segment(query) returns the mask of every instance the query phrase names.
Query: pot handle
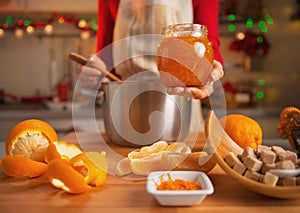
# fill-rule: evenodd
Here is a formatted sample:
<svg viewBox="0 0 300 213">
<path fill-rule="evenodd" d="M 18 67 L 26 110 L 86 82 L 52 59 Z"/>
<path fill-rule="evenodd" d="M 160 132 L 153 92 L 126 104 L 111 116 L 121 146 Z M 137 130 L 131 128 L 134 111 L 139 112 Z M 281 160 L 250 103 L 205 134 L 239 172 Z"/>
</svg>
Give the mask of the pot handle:
<svg viewBox="0 0 300 213">
<path fill-rule="evenodd" d="M 98 95 L 101 104 L 105 103 L 106 101 L 105 102 L 106 98 L 106 97 L 105 93 L 102 88 L 99 90 L 99 97 Z"/>
</svg>

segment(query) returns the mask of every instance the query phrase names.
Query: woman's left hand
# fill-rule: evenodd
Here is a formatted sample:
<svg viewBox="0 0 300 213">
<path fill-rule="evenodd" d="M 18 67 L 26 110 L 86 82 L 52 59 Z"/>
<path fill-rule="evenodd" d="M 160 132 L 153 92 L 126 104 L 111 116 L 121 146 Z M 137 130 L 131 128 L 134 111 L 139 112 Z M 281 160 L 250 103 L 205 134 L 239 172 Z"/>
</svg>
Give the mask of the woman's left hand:
<svg viewBox="0 0 300 213">
<path fill-rule="evenodd" d="M 221 63 L 215 60 L 214 60 L 211 77 L 210 78 L 208 82 L 202 87 L 201 88 L 193 87 L 169 87 L 167 91 L 169 94 L 174 95 L 178 95 L 188 97 L 192 97 L 195 99 L 203 99 L 211 95 L 214 91 L 213 87 L 214 83 L 215 82 L 223 77 L 224 75 L 223 67 Z"/>
</svg>

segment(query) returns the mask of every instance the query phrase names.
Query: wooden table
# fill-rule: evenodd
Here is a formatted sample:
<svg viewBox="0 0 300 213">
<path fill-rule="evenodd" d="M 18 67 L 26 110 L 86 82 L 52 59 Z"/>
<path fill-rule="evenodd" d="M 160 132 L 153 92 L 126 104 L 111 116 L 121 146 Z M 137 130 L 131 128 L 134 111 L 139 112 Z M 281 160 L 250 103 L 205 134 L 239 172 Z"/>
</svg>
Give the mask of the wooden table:
<svg viewBox="0 0 300 213">
<path fill-rule="evenodd" d="M 109 175 L 104 186 L 99 188 L 95 188 L 83 194 L 77 195 L 72 195 L 65 193 L 49 184 L 45 176 L 32 179 L 22 178 L 10 178 L 0 173 L 0 212 L 6 213 L 13 212 L 31 213 L 38 212 L 64 213 L 69 212 L 75 213 L 80 212 L 94 213 L 105 212 L 119 212 L 123 213 L 130 212 L 154 212 L 165 213 L 180 212 L 184 213 L 195 212 L 236 212 L 240 213 L 255 212 L 300 212 L 300 199 L 284 200 L 269 198 L 250 191 L 242 187 L 222 171 L 218 165 L 208 174 L 212 181 L 215 189 L 214 193 L 206 198 L 200 205 L 189 207 L 161 207 L 156 201 L 146 190 L 145 180 L 126 180 L 122 178 L 111 175 Z M 102 140 L 100 134 L 82 133 L 71 133 L 62 139 L 71 143 L 79 143 L 85 151 L 97 151 Z M 120 155 L 126 155 L 132 148 L 118 146 L 113 144 L 109 144 L 108 148 L 120 153 Z"/>
</svg>

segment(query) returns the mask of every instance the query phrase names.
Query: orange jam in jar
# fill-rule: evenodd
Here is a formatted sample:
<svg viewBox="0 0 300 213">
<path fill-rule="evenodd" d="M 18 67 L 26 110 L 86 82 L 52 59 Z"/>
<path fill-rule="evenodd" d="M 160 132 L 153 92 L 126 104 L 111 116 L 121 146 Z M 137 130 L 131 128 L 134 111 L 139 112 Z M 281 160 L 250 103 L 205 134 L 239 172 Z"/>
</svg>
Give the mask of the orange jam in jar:
<svg viewBox="0 0 300 213">
<path fill-rule="evenodd" d="M 206 83 L 210 77 L 214 57 L 212 45 L 207 36 L 207 26 L 196 24 L 177 24 L 175 25 L 171 25 L 163 29 L 163 38 L 158 46 L 157 57 L 157 66 L 160 73 L 160 77 L 162 81 L 167 87 L 176 86 L 188 86 L 201 87 L 206 84 Z"/>
</svg>

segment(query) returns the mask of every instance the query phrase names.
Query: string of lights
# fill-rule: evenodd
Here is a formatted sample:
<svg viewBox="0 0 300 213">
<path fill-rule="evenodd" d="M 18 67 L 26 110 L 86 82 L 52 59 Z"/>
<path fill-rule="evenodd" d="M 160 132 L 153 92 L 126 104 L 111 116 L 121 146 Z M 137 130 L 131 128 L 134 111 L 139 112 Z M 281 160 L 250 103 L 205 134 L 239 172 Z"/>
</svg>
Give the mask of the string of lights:
<svg viewBox="0 0 300 213">
<path fill-rule="evenodd" d="M 257 26 L 258 26 L 259 31 L 262 33 L 266 33 L 268 30 L 268 25 L 273 24 L 274 22 L 273 18 L 270 15 L 266 14 L 261 19 L 257 20 L 253 18 L 249 17 L 242 21 L 243 22 L 246 28 L 251 29 L 252 29 Z M 236 15 L 234 14 L 229 14 L 227 17 L 228 28 L 227 26 L 228 31 L 233 32 L 237 30 L 236 24 L 240 22 L 242 22 L 240 21 L 238 21 Z"/>
<path fill-rule="evenodd" d="M 91 18 L 89 19 L 80 17 L 73 15 L 66 15 L 52 14 L 51 17 L 45 20 L 33 20 L 29 18 L 21 18 L 15 17 L 11 15 L 3 16 L 0 20 L 0 38 L 4 37 L 7 32 L 14 32 L 17 38 L 22 38 L 25 33 L 29 35 L 33 35 L 38 31 L 46 35 L 51 35 L 55 33 L 55 26 L 63 26 L 67 25 L 74 26 L 75 29 L 79 30 L 81 38 L 88 38 L 92 35 L 95 35 L 98 28 L 97 18 Z"/>
</svg>

